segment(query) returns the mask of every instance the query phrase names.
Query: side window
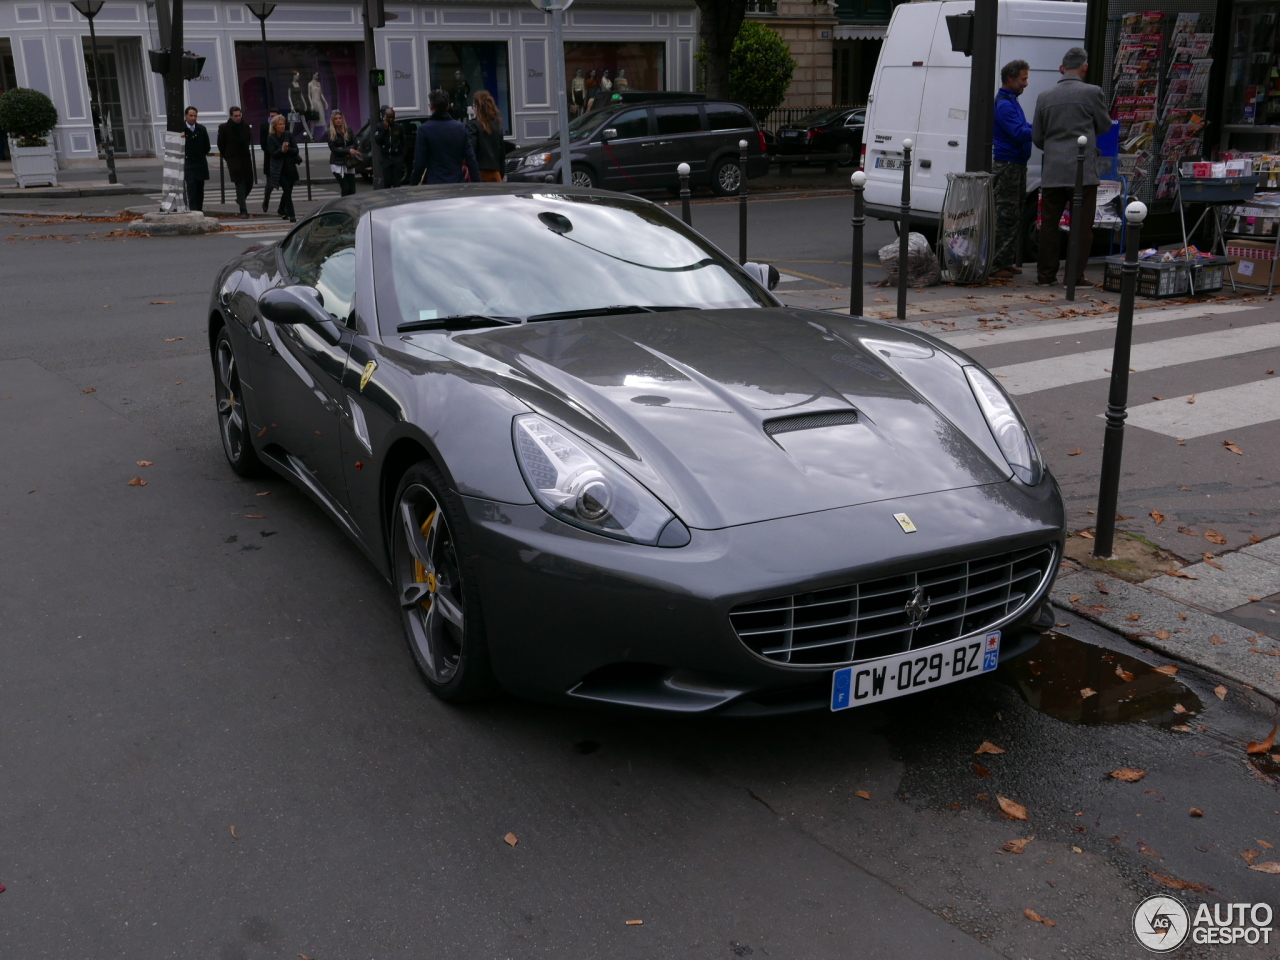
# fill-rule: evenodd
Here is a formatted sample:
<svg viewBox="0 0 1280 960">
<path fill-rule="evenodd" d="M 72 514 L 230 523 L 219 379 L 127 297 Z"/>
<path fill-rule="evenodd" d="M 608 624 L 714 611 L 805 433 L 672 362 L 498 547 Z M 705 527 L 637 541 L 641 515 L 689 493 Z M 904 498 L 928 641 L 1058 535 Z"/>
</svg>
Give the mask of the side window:
<svg viewBox="0 0 1280 960">
<path fill-rule="evenodd" d="M 618 139 L 628 139 L 648 136 L 649 130 L 647 110 L 642 109 L 625 112 L 618 116 L 615 121 L 605 125 L 617 129 Z"/>
<path fill-rule="evenodd" d="M 314 287 L 321 295 L 326 311 L 337 320 L 344 323 L 348 322 L 353 308 L 355 292 L 355 220 L 345 213 L 331 213 L 313 220 L 306 237 L 301 245 L 291 270 L 298 282 Z"/>
<path fill-rule="evenodd" d="M 743 109 L 735 105 L 719 103 L 713 103 L 706 106 L 707 121 L 710 130 L 724 130 L 748 128 L 753 126 L 752 121 Z"/>
<path fill-rule="evenodd" d="M 300 247 L 310 229 L 311 223 L 304 223 L 285 239 L 281 247 L 281 257 L 286 270 L 294 274 L 294 267 Z"/>
<path fill-rule="evenodd" d="M 655 110 L 659 135 L 667 135 L 699 132 L 702 128 L 699 108 L 695 103 L 685 105 L 659 106 Z"/>
</svg>

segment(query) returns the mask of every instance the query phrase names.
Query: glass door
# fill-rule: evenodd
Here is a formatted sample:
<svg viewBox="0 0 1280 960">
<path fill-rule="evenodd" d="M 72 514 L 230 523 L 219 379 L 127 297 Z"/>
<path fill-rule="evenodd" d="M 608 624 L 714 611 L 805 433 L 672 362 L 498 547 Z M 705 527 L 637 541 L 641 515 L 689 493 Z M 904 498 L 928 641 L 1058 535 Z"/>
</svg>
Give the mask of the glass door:
<svg viewBox="0 0 1280 960">
<path fill-rule="evenodd" d="M 98 40 L 98 94 L 101 102 L 100 107 L 106 114 L 115 152 L 124 154 L 128 151 L 114 44 Z M 91 87 L 93 83 L 93 64 L 89 38 L 84 39 L 86 76 Z M 94 111 L 95 140 L 102 147 L 103 130 L 99 113 Z"/>
</svg>

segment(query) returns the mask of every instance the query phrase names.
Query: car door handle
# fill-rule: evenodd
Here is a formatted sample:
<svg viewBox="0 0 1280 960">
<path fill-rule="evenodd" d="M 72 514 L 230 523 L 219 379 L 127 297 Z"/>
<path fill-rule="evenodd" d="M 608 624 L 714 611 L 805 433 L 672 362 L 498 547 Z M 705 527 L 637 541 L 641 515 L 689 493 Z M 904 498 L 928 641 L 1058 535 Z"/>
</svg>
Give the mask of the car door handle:
<svg viewBox="0 0 1280 960">
<path fill-rule="evenodd" d="M 250 336 L 261 343 L 265 339 L 262 326 L 260 319 L 255 318 L 250 324 L 248 328 Z"/>
</svg>

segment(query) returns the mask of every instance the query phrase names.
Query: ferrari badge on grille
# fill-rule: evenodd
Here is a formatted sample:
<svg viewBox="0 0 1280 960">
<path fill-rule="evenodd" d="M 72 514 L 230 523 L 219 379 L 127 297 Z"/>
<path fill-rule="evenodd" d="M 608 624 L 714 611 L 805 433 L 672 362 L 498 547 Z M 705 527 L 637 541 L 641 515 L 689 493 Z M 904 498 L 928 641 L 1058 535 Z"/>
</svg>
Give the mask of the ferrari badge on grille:
<svg viewBox="0 0 1280 960">
<path fill-rule="evenodd" d="M 361 377 L 359 390 L 362 392 L 371 378 L 377 366 L 376 360 L 371 360 L 366 363 Z"/>
<path fill-rule="evenodd" d="M 906 513 L 898 513 L 893 516 L 904 532 L 909 534 L 917 531 L 917 527 Z"/>
</svg>

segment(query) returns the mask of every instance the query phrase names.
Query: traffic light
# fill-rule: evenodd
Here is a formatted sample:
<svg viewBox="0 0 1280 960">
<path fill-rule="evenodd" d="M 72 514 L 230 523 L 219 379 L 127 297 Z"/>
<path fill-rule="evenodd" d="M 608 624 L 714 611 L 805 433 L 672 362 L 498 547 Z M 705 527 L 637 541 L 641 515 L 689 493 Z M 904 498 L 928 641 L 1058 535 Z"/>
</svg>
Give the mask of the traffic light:
<svg viewBox="0 0 1280 960">
<path fill-rule="evenodd" d="M 386 18 L 385 4 L 384 0 L 365 0 L 365 13 L 366 21 L 374 28 L 380 28 L 385 27 L 387 16 Z"/>
</svg>

